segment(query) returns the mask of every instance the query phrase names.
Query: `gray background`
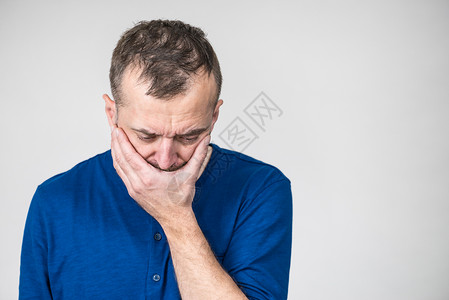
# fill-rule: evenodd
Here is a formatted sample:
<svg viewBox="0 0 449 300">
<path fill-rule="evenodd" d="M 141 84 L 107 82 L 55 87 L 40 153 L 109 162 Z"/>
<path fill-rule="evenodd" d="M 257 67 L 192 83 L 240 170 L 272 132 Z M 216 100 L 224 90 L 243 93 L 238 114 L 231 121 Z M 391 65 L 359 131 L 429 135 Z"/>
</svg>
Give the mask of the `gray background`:
<svg viewBox="0 0 449 300">
<path fill-rule="evenodd" d="M 220 59 L 224 78 L 222 97 L 225 101 L 214 135 L 215 143 L 224 145 L 217 135 L 238 116 L 260 136 L 244 152 L 279 167 L 291 180 L 294 196 L 294 240 L 289 299 L 347 299 L 443 300 L 449 297 L 449 1 L 219 1 L 110 1 L 2 1 L 0 5 L 0 86 L 1 169 L 0 210 L 1 235 L 0 276 L 0 299 L 17 298 L 20 248 L 26 213 L 36 186 L 44 180 L 109 147 L 109 131 L 103 109 L 102 93 L 109 92 L 108 71 L 111 52 L 121 33 L 141 19 L 176 18 L 204 28 Z M 268 122 L 263 132 L 244 114 L 244 109 L 263 90 L 283 111 L 283 115 Z"/>
</svg>

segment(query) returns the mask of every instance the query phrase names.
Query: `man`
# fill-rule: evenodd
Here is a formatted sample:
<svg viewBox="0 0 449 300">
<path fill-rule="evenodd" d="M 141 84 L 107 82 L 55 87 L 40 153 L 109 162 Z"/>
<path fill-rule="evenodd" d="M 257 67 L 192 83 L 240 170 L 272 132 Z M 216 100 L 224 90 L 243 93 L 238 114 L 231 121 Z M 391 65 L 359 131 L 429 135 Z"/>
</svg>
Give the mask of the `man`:
<svg viewBox="0 0 449 300">
<path fill-rule="evenodd" d="M 140 23 L 123 34 L 113 53 L 110 76 L 113 99 L 104 94 L 107 119 L 111 129 L 111 150 L 96 156 L 48 180 L 38 187 L 31 204 L 25 228 L 21 260 L 20 299 L 181 299 L 286 299 L 290 264 L 292 212 L 290 182 L 278 169 L 241 154 L 208 143 L 223 101 L 219 99 L 222 77 L 215 53 L 201 30 L 178 21 L 157 21 Z"/>
</svg>

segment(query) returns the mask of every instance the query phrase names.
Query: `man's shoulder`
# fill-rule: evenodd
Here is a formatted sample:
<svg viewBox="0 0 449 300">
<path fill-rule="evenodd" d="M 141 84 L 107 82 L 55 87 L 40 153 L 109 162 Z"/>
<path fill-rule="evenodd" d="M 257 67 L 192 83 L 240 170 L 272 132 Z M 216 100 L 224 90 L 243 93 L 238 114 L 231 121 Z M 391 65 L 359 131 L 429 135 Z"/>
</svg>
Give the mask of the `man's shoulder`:
<svg viewBox="0 0 449 300">
<path fill-rule="evenodd" d="M 99 171 L 103 167 L 107 165 L 107 161 L 110 157 L 110 150 L 99 154 L 80 162 L 74 166 L 70 169 L 66 171 L 53 176 L 46 180 L 38 186 L 38 191 L 55 191 L 59 189 L 67 190 L 74 186 L 82 184 L 89 180 L 91 176 L 95 176 L 95 173 Z"/>
<path fill-rule="evenodd" d="M 215 154 L 211 163 L 214 164 L 214 169 L 218 169 L 222 172 L 237 178 L 256 178 L 259 180 L 263 179 L 272 181 L 285 180 L 290 181 L 278 168 L 271 164 L 262 161 L 246 154 L 232 150 L 226 149 L 213 144 L 212 146 L 214 150 Z"/>
</svg>

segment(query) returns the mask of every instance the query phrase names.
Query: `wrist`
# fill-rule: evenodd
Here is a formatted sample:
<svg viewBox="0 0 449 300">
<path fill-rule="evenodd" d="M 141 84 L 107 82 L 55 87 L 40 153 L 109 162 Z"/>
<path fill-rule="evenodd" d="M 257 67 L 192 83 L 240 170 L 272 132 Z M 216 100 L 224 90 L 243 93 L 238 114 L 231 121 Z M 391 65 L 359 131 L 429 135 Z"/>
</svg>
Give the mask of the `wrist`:
<svg viewBox="0 0 449 300">
<path fill-rule="evenodd" d="M 166 235 L 168 240 L 182 240 L 187 238 L 191 238 L 192 236 L 197 234 L 199 227 L 194 213 L 192 208 L 190 207 L 184 209 L 173 212 L 172 211 L 168 217 L 157 219 L 163 229 Z"/>
</svg>

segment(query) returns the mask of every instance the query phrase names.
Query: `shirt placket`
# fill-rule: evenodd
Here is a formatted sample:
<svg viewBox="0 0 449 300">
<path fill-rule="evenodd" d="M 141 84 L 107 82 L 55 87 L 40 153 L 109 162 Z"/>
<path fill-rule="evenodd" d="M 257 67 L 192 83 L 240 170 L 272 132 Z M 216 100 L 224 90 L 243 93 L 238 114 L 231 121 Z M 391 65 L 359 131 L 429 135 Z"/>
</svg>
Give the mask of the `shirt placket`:
<svg viewBox="0 0 449 300">
<path fill-rule="evenodd" d="M 163 299 L 164 289 L 167 285 L 167 260 L 169 257 L 169 247 L 163 231 L 158 222 L 153 218 L 151 218 L 150 227 L 149 251 L 148 269 L 147 278 L 147 299 Z"/>
</svg>

